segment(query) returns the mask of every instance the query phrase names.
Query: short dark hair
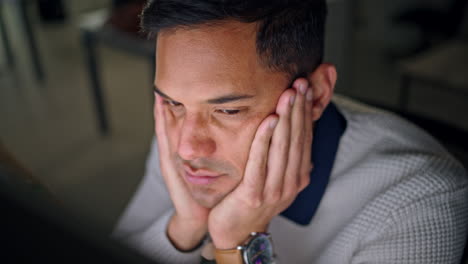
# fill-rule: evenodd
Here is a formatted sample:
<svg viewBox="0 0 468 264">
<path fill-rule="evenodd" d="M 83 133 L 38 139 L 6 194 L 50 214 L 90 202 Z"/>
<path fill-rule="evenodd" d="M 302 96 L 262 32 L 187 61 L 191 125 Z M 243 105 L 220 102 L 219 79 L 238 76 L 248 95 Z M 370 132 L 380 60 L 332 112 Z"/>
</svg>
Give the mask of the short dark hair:
<svg viewBox="0 0 468 264">
<path fill-rule="evenodd" d="M 247 23 L 258 22 L 258 29 L 256 39 L 256 49 L 261 62 L 270 69 L 288 73 L 293 77 L 303 77 L 312 72 L 322 63 L 324 51 L 324 36 L 327 8 L 325 0 L 150 0 L 142 12 L 141 22 L 142 30 L 152 37 L 156 36 L 160 31 L 184 27 L 191 28 L 199 26 L 215 24 L 224 20 L 234 20 Z"/>
</svg>

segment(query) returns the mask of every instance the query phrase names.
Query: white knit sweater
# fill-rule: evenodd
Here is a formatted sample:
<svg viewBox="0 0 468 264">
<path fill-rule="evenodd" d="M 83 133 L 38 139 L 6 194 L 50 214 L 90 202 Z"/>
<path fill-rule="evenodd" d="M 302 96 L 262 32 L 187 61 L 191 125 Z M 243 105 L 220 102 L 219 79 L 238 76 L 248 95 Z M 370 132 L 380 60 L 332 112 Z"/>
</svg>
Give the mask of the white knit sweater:
<svg viewBox="0 0 468 264">
<path fill-rule="evenodd" d="M 445 149 L 428 135 L 413 125 L 389 113 L 371 108 L 340 96 L 335 96 L 333 101 L 347 121 L 347 128 L 341 139 L 328 186 L 311 223 L 306 226 L 300 226 L 280 215 L 272 220 L 268 231 L 272 234 L 279 263 L 317 263 L 330 264 L 353 263 L 459 263 L 466 239 L 468 220 L 468 178 L 462 166 L 450 156 Z M 138 189 L 119 222 L 114 233 L 115 237 L 135 248 L 145 255 L 162 263 L 200 263 L 200 250 L 184 253 L 177 251 L 169 241 L 165 232 L 168 221 L 173 211 L 170 199 L 159 171 L 156 143 L 153 147 L 147 163 L 147 171 Z"/>
</svg>

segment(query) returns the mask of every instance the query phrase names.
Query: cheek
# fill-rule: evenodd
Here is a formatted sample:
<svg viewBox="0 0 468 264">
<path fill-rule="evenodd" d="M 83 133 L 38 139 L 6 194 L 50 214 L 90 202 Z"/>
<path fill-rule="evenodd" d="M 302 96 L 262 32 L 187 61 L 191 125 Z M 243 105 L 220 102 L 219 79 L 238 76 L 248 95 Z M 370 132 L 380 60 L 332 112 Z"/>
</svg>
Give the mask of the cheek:
<svg viewBox="0 0 468 264">
<path fill-rule="evenodd" d="M 175 122 L 174 116 L 171 114 L 169 109 L 165 107 L 166 117 L 165 115 L 166 121 L 166 127 L 167 135 L 172 152 L 173 151 L 177 150 L 175 148 L 178 141 L 178 137 L 180 134 L 180 130 L 177 124 L 177 122 Z M 156 115 L 157 117 L 156 108 L 156 104 L 155 102 L 153 109 L 153 115 L 155 127 L 154 128 L 156 133 Z"/>
<path fill-rule="evenodd" d="M 176 152 L 177 151 L 177 147 L 179 140 L 181 132 L 181 127 L 180 122 L 176 122 L 173 118 L 169 117 L 169 119 L 166 115 L 167 124 L 166 122 L 167 136 L 169 142 L 170 148 L 172 152 Z"/>
<path fill-rule="evenodd" d="M 223 131 L 223 136 L 217 139 L 217 148 L 220 152 L 219 153 L 223 156 L 222 159 L 227 160 L 234 165 L 238 173 L 242 176 L 247 162 L 250 150 L 251 144 L 255 135 L 258 126 L 264 118 L 260 116 L 255 116 L 244 121 Z"/>
</svg>

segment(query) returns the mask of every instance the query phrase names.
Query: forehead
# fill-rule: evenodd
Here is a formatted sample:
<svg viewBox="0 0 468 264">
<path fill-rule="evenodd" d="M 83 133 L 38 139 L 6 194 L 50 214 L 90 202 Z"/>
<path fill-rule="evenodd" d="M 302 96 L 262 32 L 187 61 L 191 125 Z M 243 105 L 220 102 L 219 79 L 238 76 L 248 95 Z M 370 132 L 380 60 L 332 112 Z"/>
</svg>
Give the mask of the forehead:
<svg viewBox="0 0 468 264">
<path fill-rule="evenodd" d="M 223 22 L 222 24 L 206 26 L 201 26 L 191 29 L 183 28 L 160 33 L 157 40 L 156 57 L 156 76 L 155 82 L 158 88 L 170 96 L 188 96 L 194 91 L 195 96 L 223 94 L 228 92 L 259 93 L 262 87 L 287 82 L 285 74 L 272 71 L 261 64 L 256 52 L 256 24 L 252 23 L 230 22 Z"/>
</svg>

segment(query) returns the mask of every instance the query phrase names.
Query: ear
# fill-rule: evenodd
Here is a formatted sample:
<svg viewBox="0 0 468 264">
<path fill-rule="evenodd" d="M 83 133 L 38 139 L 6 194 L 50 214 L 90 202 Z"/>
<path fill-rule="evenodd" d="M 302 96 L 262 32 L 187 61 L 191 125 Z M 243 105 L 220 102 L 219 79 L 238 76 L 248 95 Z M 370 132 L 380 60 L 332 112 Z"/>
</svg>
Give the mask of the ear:
<svg viewBox="0 0 468 264">
<path fill-rule="evenodd" d="M 312 112 L 313 121 L 317 121 L 321 116 L 327 106 L 330 102 L 333 95 L 335 85 L 337 80 L 337 76 L 336 67 L 331 64 L 324 63 L 318 66 L 317 69 L 308 76 L 308 80 L 313 93 Z"/>
</svg>

